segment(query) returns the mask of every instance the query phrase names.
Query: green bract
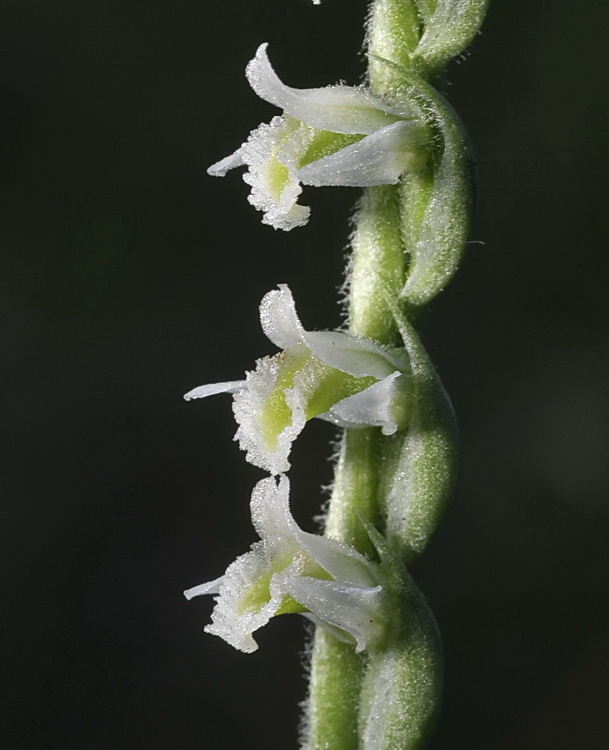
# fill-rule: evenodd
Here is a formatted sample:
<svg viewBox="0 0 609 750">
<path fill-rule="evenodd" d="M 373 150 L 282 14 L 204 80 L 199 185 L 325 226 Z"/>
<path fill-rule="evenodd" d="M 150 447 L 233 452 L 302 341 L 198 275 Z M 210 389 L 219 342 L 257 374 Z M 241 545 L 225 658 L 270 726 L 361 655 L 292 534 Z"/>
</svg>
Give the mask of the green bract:
<svg viewBox="0 0 609 750">
<path fill-rule="evenodd" d="M 409 255 L 409 270 L 401 297 L 413 306 L 421 306 L 430 302 L 448 283 L 458 267 L 469 233 L 472 198 L 471 159 L 461 123 L 452 108 L 440 94 L 420 80 L 412 86 L 411 94 L 427 112 L 430 124 L 437 134 L 438 146 L 426 169 L 417 174 L 406 175 L 400 187 L 400 200 L 404 208 L 401 213 L 401 228 L 404 245 Z"/>
</svg>

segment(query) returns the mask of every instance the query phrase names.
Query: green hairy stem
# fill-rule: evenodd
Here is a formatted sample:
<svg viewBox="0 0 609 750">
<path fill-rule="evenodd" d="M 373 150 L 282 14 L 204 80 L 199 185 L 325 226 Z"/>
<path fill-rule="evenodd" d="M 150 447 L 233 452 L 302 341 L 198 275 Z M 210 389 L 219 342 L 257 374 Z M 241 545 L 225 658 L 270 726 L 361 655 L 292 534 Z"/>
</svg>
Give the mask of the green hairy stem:
<svg viewBox="0 0 609 750">
<path fill-rule="evenodd" d="M 487 0 L 375 0 L 370 7 L 367 40 L 369 65 L 368 78 L 371 92 L 416 111 L 432 134 L 425 166 L 402 177 L 398 185 L 367 188 L 357 212 L 349 274 L 348 332 L 392 346 L 404 345 L 410 357 L 414 390 L 412 415 L 408 428 L 386 437 L 377 428 L 345 429 L 325 529 L 326 536 L 352 545 L 372 559 L 383 554 L 379 546 L 386 545 L 401 565 L 409 565 L 424 548 L 438 522 L 454 483 L 456 458 L 456 428 L 450 403 L 413 326 L 422 309 L 443 289 L 456 270 L 468 235 L 471 200 L 470 160 L 462 126 L 448 103 L 433 87 L 448 61 L 470 44 L 484 16 Z M 314 639 L 303 748 L 307 750 L 420 750 L 425 747 L 441 701 L 441 656 L 435 622 L 423 598 L 404 567 L 396 574 L 400 581 L 397 627 L 383 648 L 361 654 L 318 627 Z"/>
</svg>

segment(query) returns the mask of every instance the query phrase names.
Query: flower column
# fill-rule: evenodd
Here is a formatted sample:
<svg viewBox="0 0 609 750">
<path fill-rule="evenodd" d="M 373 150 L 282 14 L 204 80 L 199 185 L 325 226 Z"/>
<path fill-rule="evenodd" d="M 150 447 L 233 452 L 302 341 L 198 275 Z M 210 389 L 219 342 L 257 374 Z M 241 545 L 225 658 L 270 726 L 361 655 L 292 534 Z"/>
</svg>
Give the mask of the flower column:
<svg viewBox="0 0 609 750">
<path fill-rule="evenodd" d="M 447 284 L 456 269 L 468 234 L 470 201 L 469 161 L 460 123 L 444 99 L 430 85 L 448 61 L 471 41 L 484 15 L 487 0 L 456 2 L 437 0 L 376 0 L 371 7 L 368 42 L 370 92 L 397 107 L 417 113 L 433 134 L 433 146 L 427 163 L 403 175 L 399 184 L 367 187 L 358 212 L 349 282 L 349 332 L 394 346 L 402 341 L 410 355 L 415 396 L 412 419 L 407 429 L 389 437 L 374 429 L 345 430 L 326 525 L 325 535 L 349 544 L 368 555 L 373 554 L 370 530 L 372 524 L 384 533 L 384 543 L 400 559 L 409 564 L 424 547 L 435 526 L 453 484 L 457 436 L 450 404 L 409 320 Z M 360 655 L 319 628 L 315 634 L 304 744 L 308 750 L 335 748 L 343 750 L 406 750 L 424 747 L 440 701 L 441 665 L 436 626 L 427 606 L 405 569 L 401 569 L 397 586 L 403 594 L 395 635 L 382 649 Z"/>
</svg>

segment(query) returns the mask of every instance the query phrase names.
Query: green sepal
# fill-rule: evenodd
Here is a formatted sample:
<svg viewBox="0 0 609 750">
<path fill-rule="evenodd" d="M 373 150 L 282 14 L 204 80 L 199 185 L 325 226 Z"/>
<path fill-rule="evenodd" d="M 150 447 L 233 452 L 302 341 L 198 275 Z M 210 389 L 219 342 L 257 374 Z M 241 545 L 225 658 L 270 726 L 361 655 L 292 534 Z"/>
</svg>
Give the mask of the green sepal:
<svg viewBox="0 0 609 750">
<path fill-rule="evenodd" d="M 468 237 L 472 202 L 472 162 L 461 122 L 448 102 L 430 86 L 419 80 L 410 85 L 406 95 L 416 101 L 425 113 L 429 124 L 436 134 L 438 147 L 427 170 L 405 175 L 399 187 L 400 195 L 402 240 L 411 261 L 406 282 L 400 297 L 412 307 L 425 306 L 447 285 L 457 269 Z"/>
</svg>

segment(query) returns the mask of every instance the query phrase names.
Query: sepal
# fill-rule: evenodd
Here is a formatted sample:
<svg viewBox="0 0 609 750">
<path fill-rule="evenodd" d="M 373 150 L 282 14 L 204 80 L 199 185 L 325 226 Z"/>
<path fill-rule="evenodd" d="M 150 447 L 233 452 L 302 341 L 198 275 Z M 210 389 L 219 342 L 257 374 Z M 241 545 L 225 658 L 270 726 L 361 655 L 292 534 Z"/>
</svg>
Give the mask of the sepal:
<svg viewBox="0 0 609 750">
<path fill-rule="evenodd" d="M 386 606 L 386 596 L 381 585 L 374 587 L 364 587 L 332 581 L 322 581 L 314 578 L 292 577 L 284 581 L 285 591 L 310 611 L 303 615 L 316 624 L 327 629 L 341 640 L 355 645 L 355 650 L 359 653 L 365 650 L 374 650 L 386 636 L 386 623 L 379 615 Z"/>
<path fill-rule="evenodd" d="M 387 184 L 396 184 L 402 174 L 408 171 L 418 171 L 425 165 L 427 155 L 425 150 L 412 148 L 415 144 L 411 125 L 404 121 L 399 121 L 383 127 L 353 144 L 349 145 L 330 155 L 324 156 L 297 170 L 297 175 L 302 184 L 316 186 L 333 186 L 366 187 Z"/>
<path fill-rule="evenodd" d="M 298 89 L 286 86 L 277 75 L 270 62 L 267 52 L 268 43 L 260 45 L 254 57 L 246 66 L 246 77 L 254 92 L 261 98 L 297 120 L 320 130 L 344 134 L 371 134 L 379 129 L 396 122 L 399 118 L 398 112 L 370 93 L 365 88 L 336 85 L 310 89 Z"/>
</svg>

